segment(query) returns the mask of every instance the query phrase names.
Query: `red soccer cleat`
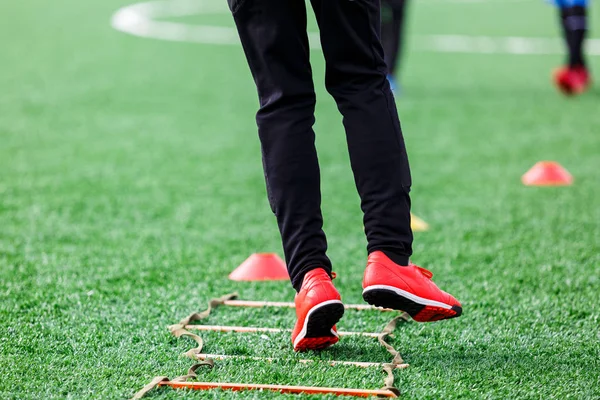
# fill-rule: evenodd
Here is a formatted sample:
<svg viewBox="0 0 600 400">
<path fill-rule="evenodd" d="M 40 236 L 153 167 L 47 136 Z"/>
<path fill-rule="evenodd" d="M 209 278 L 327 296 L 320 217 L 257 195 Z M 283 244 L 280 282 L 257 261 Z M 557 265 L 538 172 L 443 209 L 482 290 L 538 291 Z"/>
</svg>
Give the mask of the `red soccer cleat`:
<svg viewBox="0 0 600 400">
<path fill-rule="evenodd" d="M 564 67 L 557 69 L 554 73 L 554 80 L 556 85 L 560 91 L 567 95 L 575 95 L 583 93 L 587 90 L 591 83 L 590 75 L 588 71 L 585 67 L 581 66 L 582 67 Z"/>
<path fill-rule="evenodd" d="M 363 280 L 363 298 L 371 305 L 405 311 L 417 322 L 429 322 L 461 316 L 462 310 L 461 304 L 451 295 L 439 289 L 431 279 L 434 275 L 429 271 L 416 265 L 402 266 L 396 264 L 380 251 L 374 251 L 369 257 Z"/>
<path fill-rule="evenodd" d="M 344 307 L 339 293 L 333 284 L 330 277 L 324 269 L 319 268 L 310 271 L 305 275 L 301 289 L 295 298 L 297 321 L 292 333 L 292 342 L 295 351 L 317 350 L 326 348 L 338 342 L 339 338 L 335 326 L 344 314 Z"/>
</svg>

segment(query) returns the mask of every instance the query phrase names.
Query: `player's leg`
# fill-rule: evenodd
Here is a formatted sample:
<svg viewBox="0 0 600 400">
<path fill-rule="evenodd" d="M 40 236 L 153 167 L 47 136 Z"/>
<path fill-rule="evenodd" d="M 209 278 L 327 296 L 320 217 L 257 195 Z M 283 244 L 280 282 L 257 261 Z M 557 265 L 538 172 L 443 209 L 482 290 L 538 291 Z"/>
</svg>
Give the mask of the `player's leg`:
<svg viewBox="0 0 600 400">
<path fill-rule="evenodd" d="M 410 196 L 411 178 L 406 150 L 393 95 L 386 77 L 387 69 L 380 40 L 380 9 L 379 0 L 311 0 L 320 29 L 321 41 L 326 61 L 326 87 L 334 98 L 343 117 L 351 163 L 364 214 L 364 225 L 368 243 L 369 263 L 365 276 L 363 297 L 370 303 L 401 309 L 415 298 L 420 303 L 410 307 L 409 313 L 420 320 L 436 320 L 460 315 L 460 304 L 452 297 L 438 289 L 423 271 L 409 266 L 413 238 L 410 226 Z M 426 302 L 437 305 L 444 303 L 441 311 L 431 314 Z M 411 287 L 406 287 L 406 280 L 411 281 Z M 384 290 L 374 290 L 380 286 L 385 286 Z"/>
<path fill-rule="evenodd" d="M 317 156 L 314 144 L 315 135 L 313 130 L 315 99 L 309 55 L 309 46 L 306 30 L 306 6 L 303 0 L 241 0 L 232 2 L 233 14 L 249 65 L 257 87 L 260 105 L 256 118 L 261 144 L 269 200 L 278 222 L 290 275 L 295 288 L 299 289 L 305 272 L 317 266 L 331 272 L 331 265 L 326 255 L 326 239 L 322 229 L 320 178 Z"/>
<path fill-rule="evenodd" d="M 392 87 L 392 91 L 396 89 L 399 72 L 399 61 L 402 53 L 404 33 L 404 24 L 407 4 L 407 0 L 382 0 L 381 38 L 384 51 L 385 61 L 388 68 L 388 78 Z"/>
<path fill-rule="evenodd" d="M 568 64 L 570 68 L 585 67 L 585 61 L 583 51 L 583 45 L 587 32 L 587 0 L 559 0 L 560 18 L 561 25 L 565 36 L 565 41 L 568 48 Z"/>
<path fill-rule="evenodd" d="M 584 53 L 584 43 L 587 32 L 587 0 L 555 0 L 559 10 L 560 23 L 568 52 L 566 65 L 555 72 L 555 80 L 558 87 L 564 92 L 568 94 L 577 94 L 585 91 L 589 84 L 589 75 L 586 64 Z"/>
<path fill-rule="evenodd" d="M 315 135 L 313 130 L 315 99 L 309 55 L 309 45 L 306 30 L 306 6 L 304 0 L 229 0 L 230 4 L 247 59 L 258 90 L 260 108 L 256 117 L 262 149 L 264 170 L 270 204 L 277 218 L 292 284 L 299 292 L 295 300 L 298 319 L 291 335 L 295 350 L 317 349 L 326 347 L 339 341 L 334 325 L 343 316 L 344 308 L 339 295 L 331 281 L 331 264 L 326 255 L 327 243 L 322 227 L 320 180 L 319 167 L 314 143 Z"/>
<path fill-rule="evenodd" d="M 378 0 L 347 1 L 343 0 L 312 0 L 320 31 L 322 45 L 327 65 L 325 82 L 327 89 L 334 98 L 343 117 L 343 123 L 346 131 L 351 163 L 364 214 L 364 222 L 368 243 L 368 252 L 382 250 L 392 254 L 406 266 L 412 251 L 412 232 L 410 228 L 410 192 L 411 180 L 408 160 L 394 99 L 386 78 L 387 70 L 379 37 L 380 21 Z"/>
</svg>

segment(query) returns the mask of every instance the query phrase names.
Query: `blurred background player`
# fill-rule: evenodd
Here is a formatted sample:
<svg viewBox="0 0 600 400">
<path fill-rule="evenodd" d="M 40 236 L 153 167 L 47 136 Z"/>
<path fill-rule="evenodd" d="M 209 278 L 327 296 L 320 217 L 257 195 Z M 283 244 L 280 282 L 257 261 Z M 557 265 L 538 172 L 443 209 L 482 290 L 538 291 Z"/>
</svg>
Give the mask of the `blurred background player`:
<svg viewBox="0 0 600 400">
<path fill-rule="evenodd" d="M 397 92 L 399 88 L 398 83 L 398 79 L 399 71 L 398 64 L 403 46 L 404 26 L 406 6 L 408 0 L 382 0 L 381 7 L 382 7 L 381 38 L 384 51 L 385 61 L 388 67 L 388 79 L 393 91 Z"/>
<path fill-rule="evenodd" d="M 554 74 L 554 79 L 557 86 L 563 93 L 571 95 L 582 93 L 590 86 L 590 76 L 585 61 L 583 52 L 584 42 L 587 31 L 587 0 L 554 0 L 560 11 L 560 21 L 568 51 L 568 56 L 566 65 L 556 70 Z"/>
</svg>

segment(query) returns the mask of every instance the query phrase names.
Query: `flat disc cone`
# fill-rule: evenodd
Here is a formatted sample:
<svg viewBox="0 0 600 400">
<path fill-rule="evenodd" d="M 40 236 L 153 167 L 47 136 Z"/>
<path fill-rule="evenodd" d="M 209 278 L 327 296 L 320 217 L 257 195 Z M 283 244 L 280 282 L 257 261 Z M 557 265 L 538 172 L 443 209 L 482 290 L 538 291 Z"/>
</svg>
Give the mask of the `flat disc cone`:
<svg viewBox="0 0 600 400">
<path fill-rule="evenodd" d="M 281 280 L 289 280 L 289 276 L 287 270 L 285 262 L 275 253 L 254 253 L 247 259 L 229 275 L 229 279 L 237 281 L 258 281 Z"/>
<path fill-rule="evenodd" d="M 429 228 L 429 226 L 425 221 L 411 213 L 411 228 L 414 232 L 418 232 L 427 231 Z"/>
<path fill-rule="evenodd" d="M 573 182 L 573 176 L 563 167 L 559 163 L 551 161 L 542 161 L 535 164 L 528 172 L 523 175 L 522 180 L 523 184 L 530 186 L 562 186 L 571 185 Z"/>
</svg>

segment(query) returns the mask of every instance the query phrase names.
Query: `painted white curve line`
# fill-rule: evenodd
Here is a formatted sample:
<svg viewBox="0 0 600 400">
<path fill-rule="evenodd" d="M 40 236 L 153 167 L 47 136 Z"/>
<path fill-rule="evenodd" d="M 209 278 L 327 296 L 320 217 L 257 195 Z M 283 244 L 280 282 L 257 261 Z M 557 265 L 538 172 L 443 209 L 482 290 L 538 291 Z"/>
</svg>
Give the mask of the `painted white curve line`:
<svg viewBox="0 0 600 400">
<path fill-rule="evenodd" d="M 156 18 L 170 18 L 204 14 L 218 14 L 229 13 L 225 3 L 212 0 L 157 0 L 129 5 L 118 10 L 111 18 L 111 24 L 114 29 L 134 36 L 168 41 L 198 43 L 218 45 L 240 45 L 238 34 L 235 28 L 222 26 L 194 25 L 170 21 L 161 21 Z M 457 35 L 440 35 L 412 35 L 410 47 L 413 51 L 451 53 L 478 54 L 548 55 L 565 54 L 563 40 L 556 38 L 513 37 L 500 37 Z M 594 56 L 600 55 L 600 39 L 587 39 L 586 44 L 586 54 Z M 318 33 L 310 32 L 309 39 L 311 49 L 317 50 L 321 49 Z"/>
<path fill-rule="evenodd" d="M 210 44 L 233 45 L 239 45 L 239 38 L 234 28 L 216 26 L 192 25 L 167 21 L 159 21 L 155 18 L 179 17 L 203 14 L 220 14 L 228 10 L 220 3 L 212 1 L 202 1 L 194 2 L 177 0 L 171 1 L 160 0 L 133 4 L 120 9 L 112 16 L 111 23 L 112 27 L 119 31 L 140 37 L 180 42 L 190 42 Z"/>
</svg>

